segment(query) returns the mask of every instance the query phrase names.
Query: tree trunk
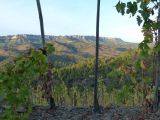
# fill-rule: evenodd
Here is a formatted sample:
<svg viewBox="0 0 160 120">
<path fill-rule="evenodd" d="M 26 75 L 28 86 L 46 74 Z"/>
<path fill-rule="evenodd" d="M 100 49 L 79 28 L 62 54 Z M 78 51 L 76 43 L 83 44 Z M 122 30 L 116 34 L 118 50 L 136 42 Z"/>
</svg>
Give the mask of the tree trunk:
<svg viewBox="0 0 160 120">
<path fill-rule="evenodd" d="M 49 100 L 50 104 L 50 109 L 55 109 L 56 107 L 54 97 L 50 96 Z"/>
<path fill-rule="evenodd" d="M 41 33 L 42 41 L 43 48 L 45 51 L 45 37 L 44 28 L 43 17 L 41 7 L 40 0 L 36 0 L 37 4 L 38 11 L 40 24 Z M 49 88 L 46 88 L 50 90 L 46 92 L 50 93 L 48 94 L 50 95 L 49 98 L 50 109 L 55 109 L 56 105 L 55 107 L 55 102 L 54 98 L 51 93 L 52 92 L 52 88 L 50 83 L 49 85 L 46 86 Z M 50 68 L 51 70 L 50 66 L 51 67 L 49 63 L 49 68 L 47 78 L 47 82 L 53 81 L 52 80 L 51 75 L 52 77 L 51 72 Z"/>
<path fill-rule="evenodd" d="M 142 91 L 143 97 L 142 102 L 144 102 L 146 96 L 144 94 L 144 72 L 142 67 L 141 69 L 142 81 Z"/>
<path fill-rule="evenodd" d="M 154 74 L 156 74 L 155 87 L 155 92 L 154 96 L 155 94 L 154 99 L 154 111 L 155 113 L 158 109 L 158 105 L 157 107 L 158 103 L 158 66 L 157 68 L 158 64 L 157 57 L 156 58 L 156 65 L 155 70 L 156 68 L 156 73 Z"/>
<path fill-rule="evenodd" d="M 99 50 L 99 26 L 100 12 L 100 0 L 97 0 L 97 14 L 96 29 L 96 56 L 95 71 L 95 76 L 94 91 L 94 112 L 100 112 L 100 109 L 97 96 L 97 88 L 98 74 L 98 64 Z"/>
<path fill-rule="evenodd" d="M 52 95 L 52 91 L 53 81 L 52 72 L 50 71 L 52 71 L 51 67 L 51 63 L 49 63 L 48 66 L 47 80 L 48 84 L 47 85 L 49 91 L 48 91 L 50 95 L 49 101 L 50 107 L 50 109 L 56 109 L 55 101 L 53 96 Z"/>
<path fill-rule="evenodd" d="M 73 99 L 73 106 L 76 107 L 77 105 L 77 96 L 76 92 L 74 92 Z"/>
<path fill-rule="evenodd" d="M 156 112 L 158 110 L 159 102 L 160 101 L 159 98 L 159 92 L 158 88 L 160 83 L 159 84 L 160 80 L 160 62 L 159 64 L 160 60 L 160 52 L 158 51 L 156 51 L 156 68 L 155 66 L 156 70 L 156 74 L 155 72 L 156 76 L 155 85 L 155 90 L 154 105 L 154 111 Z M 159 46 L 160 42 L 160 28 L 158 31 L 158 37 L 156 41 L 156 46 Z M 160 22 L 160 6 L 159 4 L 158 13 L 158 17 L 157 21 Z"/>
<path fill-rule="evenodd" d="M 44 30 L 43 17 L 41 7 L 40 0 L 36 0 L 37 4 L 38 11 L 40 24 L 41 33 L 42 41 L 43 49 L 45 46 L 45 37 Z"/>
</svg>

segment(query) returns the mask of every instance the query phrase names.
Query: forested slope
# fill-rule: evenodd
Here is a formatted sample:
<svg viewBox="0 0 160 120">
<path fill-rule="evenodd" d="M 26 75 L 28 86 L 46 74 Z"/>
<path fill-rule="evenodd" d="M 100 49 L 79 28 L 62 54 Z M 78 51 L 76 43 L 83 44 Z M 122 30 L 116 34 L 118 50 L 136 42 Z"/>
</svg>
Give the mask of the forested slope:
<svg viewBox="0 0 160 120">
<path fill-rule="evenodd" d="M 54 56 L 56 61 L 62 61 L 66 58 L 66 62 L 72 61 L 73 62 L 77 61 L 77 59 L 82 58 L 87 58 L 94 57 L 95 53 L 95 36 L 86 36 L 75 35 L 71 36 L 46 36 L 46 41 L 51 43 L 54 44 L 54 45 L 56 49 L 55 54 Z M 14 35 L 12 36 L 0 36 L 0 60 L 3 60 L 9 57 L 15 56 L 19 54 L 23 54 L 27 52 L 28 49 L 33 48 L 40 48 L 41 46 L 41 37 L 38 35 Z M 113 38 L 101 37 L 100 40 L 100 47 L 99 52 L 100 50 L 100 56 L 107 57 L 115 56 L 122 52 L 132 48 L 137 48 L 138 44 L 136 43 L 132 43 L 126 42 L 122 40 L 119 38 Z"/>
</svg>

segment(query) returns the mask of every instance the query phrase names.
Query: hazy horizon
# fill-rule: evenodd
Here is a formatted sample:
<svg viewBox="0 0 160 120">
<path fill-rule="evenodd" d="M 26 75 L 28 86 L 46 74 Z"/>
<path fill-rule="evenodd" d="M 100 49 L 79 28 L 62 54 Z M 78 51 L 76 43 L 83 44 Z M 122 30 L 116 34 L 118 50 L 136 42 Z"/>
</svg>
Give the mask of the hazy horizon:
<svg viewBox="0 0 160 120">
<path fill-rule="evenodd" d="M 75 34 L 71 35 L 57 35 L 47 34 L 44 36 L 57 36 L 55 37 L 62 36 L 92 36 L 96 37 L 96 35 L 75 35 L 77 34 L 73 35 Z M 39 34 L 10 34 L 6 35 L 0 35 L 0 37 L 9 36 L 22 35 L 31 35 L 42 36 Z M 98 36 L 104 38 L 102 37 L 108 38 L 112 39 L 110 38 L 120 39 L 124 41 L 125 42 L 137 43 L 141 43 L 140 42 L 128 41 L 126 41 L 119 37 L 114 37 L 102 36 Z"/>
<path fill-rule="evenodd" d="M 96 20 L 96 6 L 97 0 L 89 0 L 84 2 L 81 0 L 77 0 L 76 3 L 72 0 L 62 0 L 64 1 L 56 0 L 41 0 L 41 3 L 44 20 L 45 35 L 57 35 L 55 36 L 63 35 L 61 36 L 68 35 L 88 35 L 95 36 Z M 27 34 L 40 35 L 39 21 L 36 3 L 36 1 L 30 0 L 25 1 L 19 0 L 1 0 L 0 9 L 0 14 L 1 14 L 0 18 L 1 20 L 0 25 L 1 27 L 0 32 L 0 36 L 12 35 L 21 34 Z M 135 18 L 130 18 L 129 15 L 123 16 L 119 15 L 114 7 L 119 0 L 114 0 L 110 1 L 102 0 L 101 3 L 101 7 L 100 30 L 100 36 L 105 37 L 120 38 L 125 41 L 130 42 L 139 42 L 143 40 L 143 35 L 142 35 L 140 27 L 138 26 Z M 126 1 L 128 0 L 123 0 Z"/>
</svg>

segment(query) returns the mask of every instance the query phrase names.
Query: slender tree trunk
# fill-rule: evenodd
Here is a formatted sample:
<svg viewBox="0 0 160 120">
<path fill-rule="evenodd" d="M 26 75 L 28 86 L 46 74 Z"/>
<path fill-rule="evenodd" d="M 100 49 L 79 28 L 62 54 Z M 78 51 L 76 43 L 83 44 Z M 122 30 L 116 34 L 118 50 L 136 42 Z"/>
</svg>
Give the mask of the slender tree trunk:
<svg viewBox="0 0 160 120">
<path fill-rule="evenodd" d="M 56 107 L 54 97 L 50 96 L 49 101 L 50 105 L 50 109 L 55 109 Z"/>
<path fill-rule="evenodd" d="M 41 7 L 40 0 L 36 0 L 37 4 L 38 11 L 40 24 L 41 33 L 42 41 L 43 49 L 45 45 L 45 37 L 44 30 L 43 17 Z"/>
<path fill-rule="evenodd" d="M 159 102 L 160 101 L 159 99 L 159 95 L 158 91 L 159 93 L 158 87 L 159 89 L 160 79 L 160 52 L 159 51 L 157 52 L 156 50 L 156 68 L 155 66 L 156 70 L 156 71 L 155 75 L 156 74 L 155 87 L 156 90 L 155 90 L 154 105 L 154 111 L 156 112 L 158 110 Z M 158 37 L 156 41 L 156 46 L 160 44 L 160 28 L 158 31 Z M 160 22 L 160 6 L 159 4 L 158 15 L 157 21 Z"/>
<path fill-rule="evenodd" d="M 145 99 L 144 90 L 144 72 L 142 67 L 141 69 L 142 81 L 142 92 L 143 96 L 142 103 L 143 103 Z"/>
<path fill-rule="evenodd" d="M 48 70 L 47 76 L 48 74 L 47 79 L 50 84 L 48 85 L 50 92 L 49 90 L 50 94 L 49 102 L 50 106 L 50 109 L 56 109 L 56 106 L 54 96 L 52 96 L 52 90 L 53 82 L 52 81 L 54 80 L 52 74 L 51 70 L 52 71 L 51 65 L 52 66 L 50 62 L 48 66 L 49 67 Z"/>
<path fill-rule="evenodd" d="M 44 28 L 43 17 L 41 7 L 40 0 L 36 0 L 37 4 L 38 11 L 40 24 L 41 33 L 42 41 L 43 48 L 45 51 L 45 37 Z M 54 98 L 51 94 L 52 90 L 51 87 L 51 83 L 48 87 L 47 85 L 48 88 L 46 88 L 50 90 L 48 91 L 50 95 L 49 98 L 50 109 L 55 109 L 56 105 L 55 107 L 55 102 Z M 48 73 L 47 79 L 49 81 L 47 82 L 52 81 L 51 75 L 50 64 L 49 65 L 49 66 L 48 70 L 49 68 Z"/>
<path fill-rule="evenodd" d="M 159 94 L 160 90 L 159 91 L 160 83 L 160 51 L 158 51 L 157 55 L 158 53 L 157 58 L 157 77 L 158 83 L 157 81 L 158 90 L 157 95 L 158 93 L 158 106 L 159 105 L 160 100 L 159 96 L 160 98 Z M 158 47 L 160 44 L 160 29 L 158 29 Z M 158 18 L 158 22 L 160 22 L 160 6 L 159 4 Z M 160 5 L 160 0 L 159 3 Z M 157 109 L 158 107 L 157 105 Z"/>
<path fill-rule="evenodd" d="M 77 94 L 78 93 L 74 92 L 73 99 L 74 103 L 73 101 L 73 106 L 76 107 L 77 105 Z"/>
<path fill-rule="evenodd" d="M 158 103 L 158 69 L 157 65 L 158 67 L 157 54 L 156 56 L 156 65 L 155 70 L 156 68 L 156 74 L 155 72 L 156 76 L 155 85 L 155 90 L 154 103 L 154 111 L 156 112 L 158 109 L 158 105 L 157 107 Z"/>
<path fill-rule="evenodd" d="M 153 63 L 152 67 L 153 65 L 152 76 L 152 88 L 155 84 L 156 76 L 155 72 L 156 74 L 156 55 L 154 50 L 153 52 L 153 59 L 152 63 L 153 61 L 152 65 Z"/>
<path fill-rule="evenodd" d="M 100 110 L 100 109 L 97 96 L 97 88 L 98 74 L 98 64 L 99 50 L 99 26 L 100 12 L 100 0 L 97 0 L 97 14 L 96 29 L 96 56 L 95 71 L 95 76 L 94 91 L 94 112 L 99 112 Z"/>
</svg>

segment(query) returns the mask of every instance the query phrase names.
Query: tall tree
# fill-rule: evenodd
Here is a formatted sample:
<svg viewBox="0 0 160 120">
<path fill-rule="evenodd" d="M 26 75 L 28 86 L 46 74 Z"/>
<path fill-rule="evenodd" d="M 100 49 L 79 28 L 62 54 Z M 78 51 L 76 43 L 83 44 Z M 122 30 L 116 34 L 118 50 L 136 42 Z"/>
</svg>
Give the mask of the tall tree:
<svg viewBox="0 0 160 120">
<path fill-rule="evenodd" d="M 43 17 L 41 7 L 40 0 L 36 0 L 37 4 L 38 11 L 40 24 L 41 33 L 42 41 L 43 49 L 45 45 L 45 35 L 44 30 Z"/>
<path fill-rule="evenodd" d="M 44 83 L 45 88 L 44 86 L 47 95 L 48 95 L 47 99 L 49 100 L 50 108 L 51 109 L 55 109 L 56 105 L 55 107 L 55 101 L 53 96 L 52 95 L 52 80 L 53 80 L 51 76 L 52 76 L 51 69 L 51 65 L 49 60 L 48 59 L 48 64 L 49 62 L 48 67 L 47 80 L 45 84 Z M 43 49 L 42 50 L 43 54 L 47 55 L 47 52 L 45 48 L 45 37 L 44 28 L 43 17 L 41 7 L 40 0 L 36 0 L 37 4 L 38 11 L 39 15 L 40 26 L 41 32 L 42 41 Z"/>
<path fill-rule="evenodd" d="M 99 60 L 98 62 L 99 58 L 99 30 L 100 16 L 100 0 L 97 0 L 97 13 L 96 28 L 96 55 L 95 70 L 95 76 L 94 91 L 94 112 L 100 112 L 100 109 L 97 96 L 97 88 L 98 74 L 98 68 Z"/>
</svg>

